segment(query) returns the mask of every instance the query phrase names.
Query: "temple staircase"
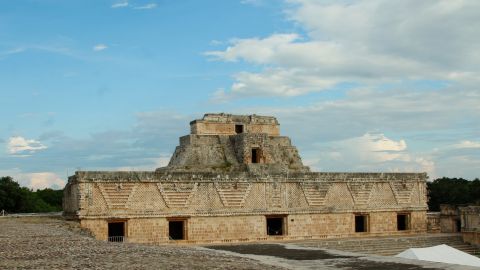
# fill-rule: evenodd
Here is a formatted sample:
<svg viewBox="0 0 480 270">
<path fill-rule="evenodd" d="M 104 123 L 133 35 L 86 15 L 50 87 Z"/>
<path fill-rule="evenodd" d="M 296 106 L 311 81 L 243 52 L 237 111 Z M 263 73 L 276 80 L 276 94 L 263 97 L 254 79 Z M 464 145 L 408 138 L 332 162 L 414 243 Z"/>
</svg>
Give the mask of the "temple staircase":
<svg viewBox="0 0 480 270">
<path fill-rule="evenodd" d="M 476 256 L 480 256 L 480 249 L 477 248 L 467 243 L 464 243 L 460 234 L 450 234 L 443 233 L 439 234 L 425 234 L 413 236 L 400 236 L 394 237 L 390 236 L 386 237 L 358 238 L 337 239 L 304 241 L 297 243 L 292 243 L 299 246 L 331 249 L 366 254 L 390 256 L 395 255 L 409 248 L 419 248 L 428 247 L 445 244 L 462 251 Z"/>
</svg>

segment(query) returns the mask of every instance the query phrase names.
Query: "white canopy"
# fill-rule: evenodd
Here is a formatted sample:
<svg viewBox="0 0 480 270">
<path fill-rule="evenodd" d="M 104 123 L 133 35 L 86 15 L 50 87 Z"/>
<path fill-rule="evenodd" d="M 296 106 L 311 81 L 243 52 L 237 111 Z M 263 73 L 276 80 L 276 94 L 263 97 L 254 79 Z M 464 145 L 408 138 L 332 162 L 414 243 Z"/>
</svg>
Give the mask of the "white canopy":
<svg viewBox="0 0 480 270">
<path fill-rule="evenodd" d="M 426 248 L 411 248 L 404 251 L 396 255 L 395 257 L 398 257 L 410 259 L 414 259 L 427 261 L 447 263 L 480 267 L 480 258 L 474 256 L 444 244 Z"/>
</svg>

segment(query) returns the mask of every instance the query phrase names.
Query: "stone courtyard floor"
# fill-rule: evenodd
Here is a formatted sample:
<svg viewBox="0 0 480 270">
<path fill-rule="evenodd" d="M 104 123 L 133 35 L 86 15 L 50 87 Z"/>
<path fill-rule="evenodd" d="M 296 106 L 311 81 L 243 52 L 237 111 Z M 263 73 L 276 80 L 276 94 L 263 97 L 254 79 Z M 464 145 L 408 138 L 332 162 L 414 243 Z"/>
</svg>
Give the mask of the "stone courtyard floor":
<svg viewBox="0 0 480 270">
<path fill-rule="evenodd" d="M 58 218 L 34 217 L 10 218 L 0 218 L 0 269 L 284 269 L 280 267 L 263 264 L 257 260 L 230 255 L 210 250 L 201 250 L 190 247 L 186 247 L 167 245 L 159 246 L 122 243 L 114 243 L 99 241 L 92 238 L 86 233 L 79 229 L 75 222 L 68 222 Z"/>
<path fill-rule="evenodd" d="M 423 262 L 390 257 L 372 256 L 313 248 L 301 247 L 284 243 L 260 243 L 226 245 L 190 246 L 160 245 L 156 246 L 127 243 L 112 243 L 95 240 L 86 232 L 79 229 L 77 223 L 66 221 L 60 218 L 36 217 L 23 217 L 19 218 L 3 217 L 0 221 L 0 269 L 358 269 L 363 270 L 386 269 L 405 269 L 409 270 L 432 269 L 478 269 L 478 268 Z"/>
<path fill-rule="evenodd" d="M 399 258 L 387 256 L 377 256 L 323 249 L 303 247 L 290 244 L 276 243 L 274 244 L 248 244 L 226 245 L 215 245 L 209 246 L 206 248 L 218 250 L 227 254 L 236 254 L 239 256 L 258 260 L 266 264 L 283 267 L 289 269 L 323 269 L 332 270 L 336 269 L 375 270 L 396 270 L 457 269 L 459 270 L 480 269 L 480 268 L 440 263 L 429 262 Z"/>
</svg>

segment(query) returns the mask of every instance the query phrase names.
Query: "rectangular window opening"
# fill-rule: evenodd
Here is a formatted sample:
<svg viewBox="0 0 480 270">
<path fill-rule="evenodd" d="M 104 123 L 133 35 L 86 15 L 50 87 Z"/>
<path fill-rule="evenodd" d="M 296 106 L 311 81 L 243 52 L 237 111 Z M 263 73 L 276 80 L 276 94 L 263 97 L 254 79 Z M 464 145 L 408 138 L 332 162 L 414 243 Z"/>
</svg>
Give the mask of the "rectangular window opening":
<svg viewBox="0 0 480 270">
<path fill-rule="evenodd" d="M 236 134 L 240 134 L 244 132 L 244 126 L 242 125 L 235 125 L 235 132 Z"/>
<path fill-rule="evenodd" d="M 260 149 L 256 148 L 252 148 L 251 159 L 251 163 L 259 163 L 260 157 Z"/>
<path fill-rule="evenodd" d="M 400 231 L 409 230 L 409 215 L 407 214 L 397 214 L 397 230 Z"/>
<path fill-rule="evenodd" d="M 368 216 L 366 215 L 355 215 L 355 232 L 368 232 Z"/>
<path fill-rule="evenodd" d="M 109 222 L 108 225 L 108 241 L 111 242 L 124 242 L 125 232 L 125 222 Z"/>
<path fill-rule="evenodd" d="M 172 240 L 184 240 L 185 238 L 185 221 L 183 220 L 177 220 L 173 221 L 169 221 L 169 239 Z"/>
<path fill-rule="evenodd" d="M 267 217 L 266 219 L 267 231 L 267 235 L 283 235 L 285 234 L 284 225 L 284 217 Z"/>
</svg>

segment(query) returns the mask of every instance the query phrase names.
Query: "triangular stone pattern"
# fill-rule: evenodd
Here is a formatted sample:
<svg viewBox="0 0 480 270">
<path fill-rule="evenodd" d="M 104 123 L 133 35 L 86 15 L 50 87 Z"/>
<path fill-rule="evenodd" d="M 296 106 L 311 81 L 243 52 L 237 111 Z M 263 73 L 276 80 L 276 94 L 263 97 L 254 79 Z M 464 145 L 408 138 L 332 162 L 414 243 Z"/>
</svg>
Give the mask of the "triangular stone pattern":
<svg viewBox="0 0 480 270">
<path fill-rule="evenodd" d="M 221 199 L 224 206 L 227 207 L 241 207 L 244 205 L 246 197 L 247 197 L 251 189 L 252 185 L 247 182 L 238 182 L 236 183 L 215 183 L 215 187 Z"/>
<path fill-rule="evenodd" d="M 410 203 L 411 201 L 411 197 L 415 184 L 416 183 L 408 182 L 390 182 L 393 192 L 394 190 L 395 197 L 398 203 L 401 204 L 406 203 Z"/>
<path fill-rule="evenodd" d="M 355 204 L 367 204 L 370 198 L 374 183 L 367 183 L 356 182 L 352 183 L 348 183 L 348 187 L 351 193 L 354 200 Z"/>
<path fill-rule="evenodd" d="M 135 183 L 103 183 L 98 185 L 102 195 L 104 198 L 109 208 L 126 208 L 126 205 L 136 187 Z"/>
<path fill-rule="evenodd" d="M 372 191 L 370 196 L 369 205 L 370 207 L 375 208 L 394 207 L 398 205 L 397 202 L 396 198 L 391 186 L 387 183 L 383 182 L 385 183 L 377 183 L 373 186 Z"/>
<path fill-rule="evenodd" d="M 325 204 L 325 199 L 329 189 L 331 185 L 331 183 L 314 183 L 310 182 L 310 183 L 306 182 L 308 183 L 302 183 L 301 185 L 305 196 L 310 207 L 311 206 L 321 206 Z"/>
<path fill-rule="evenodd" d="M 158 187 L 161 194 L 168 208 L 176 208 L 187 207 L 193 196 L 197 190 L 197 183 L 158 183 Z"/>
<path fill-rule="evenodd" d="M 346 183 L 332 183 L 325 198 L 325 206 L 328 207 L 333 207 L 336 209 L 348 209 L 354 206 L 354 202 L 353 197 Z"/>
</svg>

